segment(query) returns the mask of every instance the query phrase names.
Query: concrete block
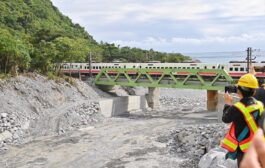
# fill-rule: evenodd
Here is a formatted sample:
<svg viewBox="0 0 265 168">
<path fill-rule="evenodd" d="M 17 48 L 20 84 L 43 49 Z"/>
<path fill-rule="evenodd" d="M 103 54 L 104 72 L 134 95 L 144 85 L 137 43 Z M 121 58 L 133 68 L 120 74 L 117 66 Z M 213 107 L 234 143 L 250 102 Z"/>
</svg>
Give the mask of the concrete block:
<svg viewBox="0 0 265 168">
<path fill-rule="evenodd" d="M 127 112 L 133 111 L 136 110 L 145 109 L 148 107 L 147 102 L 145 98 L 145 96 L 125 96 L 123 97 L 117 97 L 117 98 L 101 100 L 99 103 L 101 112 L 105 117 L 112 117 L 125 114 Z"/>
</svg>

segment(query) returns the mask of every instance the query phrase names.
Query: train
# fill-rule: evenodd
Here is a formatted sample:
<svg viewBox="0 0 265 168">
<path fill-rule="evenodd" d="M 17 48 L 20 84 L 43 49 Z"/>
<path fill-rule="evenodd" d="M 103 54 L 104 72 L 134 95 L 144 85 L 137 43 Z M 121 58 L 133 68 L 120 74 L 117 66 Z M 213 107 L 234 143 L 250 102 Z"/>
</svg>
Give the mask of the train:
<svg viewBox="0 0 265 168">
<path fill-rule="evenodd" d="M 187 63 L 161 63 L 157 62 L 137 63 L 123 63 L 119 62 L 109 63 L 92 63 L 91 66 L 91 72 L 94 76 L 95 75 L 99 73 L 101 69 L 106 68 L 138 68 L 151 69 L 155 71 L 157 69 L 181 69 L 185 70 L 190 69 L 222 69 L 226 71 L 233 78 L 237 79 L 248 72 L 248 66 L 247 62 L 243 61 L 242 62 L 238 61 L 229 61 L 231 62 L 225 64 L 223 63 L 193 63 L 195 62 Z M 90 72 L 89 64 L 87 63 L 62 63 L 61 66 L 61 72 L 66 73 L 76 73 L 89 74 Z M 254 68 L 256 72 L 256 76 L 259 80 L 259 81 L 264 83 L 265 75 L 265 61 L 261 61 L 263 62 L 253 62 L 252 65 Z"/>
</svg>

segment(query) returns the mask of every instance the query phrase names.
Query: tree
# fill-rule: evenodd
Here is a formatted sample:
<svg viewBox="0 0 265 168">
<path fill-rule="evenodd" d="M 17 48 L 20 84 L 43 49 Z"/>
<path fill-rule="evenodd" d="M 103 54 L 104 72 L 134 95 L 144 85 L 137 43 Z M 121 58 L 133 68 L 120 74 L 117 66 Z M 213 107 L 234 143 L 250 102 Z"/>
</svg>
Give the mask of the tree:
<svg viewBox="0 0 265 168">
<path fill-rule="evenodd" d="M 0 70 L 5 73 L 7 73 L 11 71 L 15 74 L 18 68 L 22 71 L 28 69 L 30 62 L 31 58 L 30 57 L 30 46 L 28 46 L 26 42 L 22 40 L 19 36 L 16 36 L 12 34 L 7 30 L 3 29 L 0 29 L 0 57 L 1 55 L 0 61 L 1 65 Z"/>
</svg>

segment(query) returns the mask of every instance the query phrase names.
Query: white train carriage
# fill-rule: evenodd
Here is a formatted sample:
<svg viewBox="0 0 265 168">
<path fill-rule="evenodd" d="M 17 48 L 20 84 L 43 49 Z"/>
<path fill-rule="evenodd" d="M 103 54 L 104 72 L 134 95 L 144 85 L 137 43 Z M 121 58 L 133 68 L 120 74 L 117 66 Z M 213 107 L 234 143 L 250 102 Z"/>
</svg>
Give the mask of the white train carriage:
<svg viewBox="0 0 265 168">
<path fill-rule="evenodd" d="M 92 63 L 92 67 L 91 71 L 94 75 L 95 74 L 99 73 L 101 69 L 106 68 L 132 68 L 159 69 L 184 69 L 182 70 L 189 69 L 222 69 L 226 70 L 229 74 L 231 76 L 235 78 L 238 78 L 244 74 L 247 73 L 247 63 L 245 62 L 233 62 L 225 64 L 211 63 L 166 63 L 150 62 L 148 63 Z M 87 63 L 63 63 L 61 66 L 62 72 L 67 73 L 89 73 L 89 64 Z M 256 76 L 259 78 L 265 79 L 265 62 L 261 62 L 259 63 L 255 62 L 251 64 L 253 65 L 257 73 Z"/>
</svg>

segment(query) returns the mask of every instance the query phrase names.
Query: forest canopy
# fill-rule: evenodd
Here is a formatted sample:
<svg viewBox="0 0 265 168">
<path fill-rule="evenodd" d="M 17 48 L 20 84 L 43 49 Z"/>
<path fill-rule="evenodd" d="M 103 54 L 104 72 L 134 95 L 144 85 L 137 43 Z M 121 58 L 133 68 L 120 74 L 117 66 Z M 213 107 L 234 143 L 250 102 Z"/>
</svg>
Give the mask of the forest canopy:
<svg viewBox="0 0 265 168">
<path fill-rule="evenodd" d="M 154 60 L 164 62 L 182 62 L 190 59 L 190 57 L 177 53 L 167 53 L 155 51 L 153 49 L 147 50 L 138 48 L 124 47 L 117 46 L 106 42 L 96 42 L 90 34 L 83 27 L 78 24 L 74 24 L 69 17 L 65 16 L 54 6 L 50 0 L 0 0 L 0 73 L 9 73 L 17 70 L 22 71 L 38 71 L 43 73 L 47 73 L 53 69 L 54 64 L 65 62 L 88 62 L 88 53 L 91 52 L 93 57 L 93 61 L 100 62 L 111 62 L 117 60 L 125 62 L 145 62 Z"/>
</svg>

